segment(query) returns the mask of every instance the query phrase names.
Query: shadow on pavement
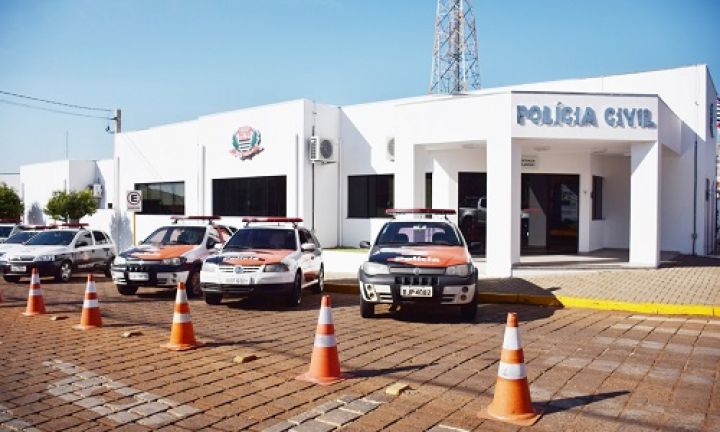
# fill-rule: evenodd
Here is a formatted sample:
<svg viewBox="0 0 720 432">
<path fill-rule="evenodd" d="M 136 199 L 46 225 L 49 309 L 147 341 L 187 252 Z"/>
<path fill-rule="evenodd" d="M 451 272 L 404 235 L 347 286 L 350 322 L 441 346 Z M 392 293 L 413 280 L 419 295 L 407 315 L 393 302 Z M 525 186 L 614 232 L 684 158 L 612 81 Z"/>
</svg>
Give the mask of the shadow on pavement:
<svg viewBox="0 0 720 432">
<path fill-rule="evenodd" d="M 668 268 L 682 268 L 705 267 L 720 267 L 720 259 L 697 256 L 682 255 L 678 255 L 673 258 L 661 264 L 659 268 L 663 269 Z"/>
<path fill-rule="evenodd" d="M 574 408 L 591 404 L 592 403 L 625 395 L 631 393 L 627 390 L 621 390 L 623 391 L 618 391 L 602 393 L 584 396 L 580 396 L 568 398 L 556 399 L 543 402 L 539 402 L 535 404 L 543 409 L 545 415 L 568 410 Z"/>
<path fill-rule="evenodd" d="M 480 304 L 476 318 L 472 322 L 462 319 L 459 306 L 417 305 L 408 305 L 400 306 L 397 311 L 376 311 L 375 319 L 392 319 L 404 322 L 432 324 L 461 324 L 506 323 L 508 312 L 517 312 L 521 321 L 532 321 L 550 317 L 560 308 L 552 307 L 505 304 Z"/>
<path fill-rule="evenodd" d="M 436 365 L 438 363 L 433 362 L 424 364 L 410 365 L 376 369 L 355 369 L 350 372 L 352 378 L 368 378 L 400 372 L 405 372 L 419 370 L 428 367 Z"/>
</svg>

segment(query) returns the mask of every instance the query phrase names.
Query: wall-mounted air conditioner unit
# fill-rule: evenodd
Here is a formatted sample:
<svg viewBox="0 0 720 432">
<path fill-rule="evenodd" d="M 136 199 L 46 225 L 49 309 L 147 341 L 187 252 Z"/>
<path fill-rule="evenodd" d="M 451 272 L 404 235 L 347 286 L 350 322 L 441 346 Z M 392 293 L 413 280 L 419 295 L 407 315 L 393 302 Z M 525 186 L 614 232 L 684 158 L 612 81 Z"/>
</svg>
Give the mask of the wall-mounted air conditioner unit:
<svg viewBox="0 0 720 432">
<path fill-rule="evenodd" d="M 95 198 L 101 198 L 102 196 L 103 188 L 101 184 L 91 184 L 91 188 L 92 196 Z"/>
<path fill-rule="evenodd" d="M 332 141 L 316 136 L 312 136 L 309 140 L 310 161 L 314 163 L 332 163 L 337 162 L 337 150 L 336 146 Z"/>
</svg>

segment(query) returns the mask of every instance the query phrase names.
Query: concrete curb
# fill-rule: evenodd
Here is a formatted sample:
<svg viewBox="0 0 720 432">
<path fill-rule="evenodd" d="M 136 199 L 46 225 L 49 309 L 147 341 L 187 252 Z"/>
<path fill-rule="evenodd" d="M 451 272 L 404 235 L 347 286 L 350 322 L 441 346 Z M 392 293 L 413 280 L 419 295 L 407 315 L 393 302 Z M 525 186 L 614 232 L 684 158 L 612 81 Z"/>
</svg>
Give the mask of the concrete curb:
<svg viewBox="0 0 720 432">
<path fill-rule="evenodd" d="M 720 316 L 720 305 L 676 304 L 650 303 L 635 303 L 610 300 L 563 296 L 553 296 L 518 294 L 506 294 L 486 292 L 479 292 L 479 301 L 485 303 L 499 303 L 524 304 L 548 306 L 618 311 L 633 312 L 648 314 L 685 315 Z"/>
<path fill-rule="evenodd" d="M 695 315 L 720 317 L 720 305 L 678 304 L 646 303 L 634 303 L 611 300 L 576 297 L 521 294 L 510 294 L 491 292 L 479 292 L 478 295 L 480 303 L 516 304 L 522 304 L 574 308 L 580 308 L 615 311 L 634 312 L 648 314 L 681 315 Z M 359 288 L 357 284 L 335 283 L 325 281 L 325 292 L 348 294 L 359 294 Z"/>
</svg>

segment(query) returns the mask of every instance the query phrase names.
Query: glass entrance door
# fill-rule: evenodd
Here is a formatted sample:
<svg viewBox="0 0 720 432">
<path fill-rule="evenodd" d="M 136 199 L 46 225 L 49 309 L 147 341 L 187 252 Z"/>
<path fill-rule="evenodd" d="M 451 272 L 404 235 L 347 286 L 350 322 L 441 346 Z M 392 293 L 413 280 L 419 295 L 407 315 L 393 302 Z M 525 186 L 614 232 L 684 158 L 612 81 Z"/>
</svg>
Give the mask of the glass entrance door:
<svg viewBox="0 0 720 432">
<path fill-rule="evenodd" d="M 579 175 L 540 174 L 522 174 L 522 223 L 528 227 L 522 231 L 527 238 L 523 243 L 523 254 L 572 253 L 577 253 L 578 243 L 579 211 Z"/>
</svg>

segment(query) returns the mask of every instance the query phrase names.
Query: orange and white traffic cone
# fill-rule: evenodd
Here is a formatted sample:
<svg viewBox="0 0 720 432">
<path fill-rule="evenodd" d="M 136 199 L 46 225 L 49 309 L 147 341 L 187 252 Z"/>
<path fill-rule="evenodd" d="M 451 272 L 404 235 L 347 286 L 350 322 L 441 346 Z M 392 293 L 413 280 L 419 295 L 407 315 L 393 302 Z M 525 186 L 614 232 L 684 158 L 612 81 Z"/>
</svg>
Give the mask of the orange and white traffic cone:
<svg viewBox="0 0 720 432">
<path fill-rule="evenodd" d="M 322 385 L 329 385 L 343 380 L 346 375 L 341 373 L 333 322 L 330 296 L 324 295 L 322 299 L 309 371 L 297 377 L 296 379 L 310 382 Z"/>
<path fill-rule="evenodd" d="M 177 351 L 188 350 L 204 345 L 195 339 L 193 326 L 191 320 L 190 311 L 186 292 L 185 283 L 179 282 L 178 284 L 171 331 L 170 339 L 169 343 L 162 345 L 162 347 Z"/>
<path fill-rule="evenodd" d="M 81 330 L 87 330 L 102 327 L 102 322 L 100 308 L 93 274 L 88 274 L 88 276 L 80 324 L 73 326 L 74 329 Z"/>
<path fill-rule="evenodd" d="M 30 285 L 27 302 L 26 311 L 21 314 L 25 316 L 32 316 L 44 314 L 46 313 L 46 311 L 42 294 L 38 269 L 33 267 L 32 271 Z"/>
<path fill-rule="evenodd" d="M 493 419 L 520 426 L 531 426 L 540 418 L 541 413 L 534 410 L 531 400 L 523 351 L 519 334 L 517 313 L 508 313 L 504 338 L 494 396 L 492 403 L 478 414 L 479 418 Z"/>
</svg>

